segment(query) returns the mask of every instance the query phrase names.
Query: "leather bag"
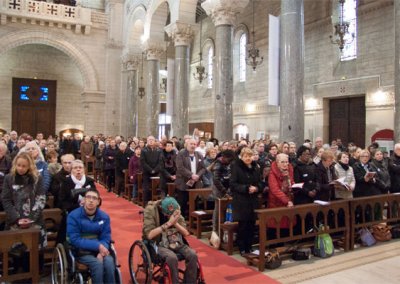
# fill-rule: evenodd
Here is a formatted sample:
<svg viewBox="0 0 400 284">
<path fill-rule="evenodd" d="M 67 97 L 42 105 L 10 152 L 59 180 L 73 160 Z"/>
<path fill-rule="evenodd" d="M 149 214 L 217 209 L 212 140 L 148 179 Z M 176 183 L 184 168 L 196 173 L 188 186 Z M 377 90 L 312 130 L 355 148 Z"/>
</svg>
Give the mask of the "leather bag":
<svg viewBox="0 0 400 284">
<path fill-rule="evenodd" d="M 282 265 L 282 261 L 280 257 L 279 252 L 275 250 L 273 250 L 266 252 L 266 258 L 265 267 L 268 269 L 274 269 L 278 268 Z"/>
<path fill-rule="evenodd" d="M 390 227 L 385 224 L 377 224 L 379 225 L 374 225 L 372 228 L 372 233 L 375 239 L 382 242 L 388 241 L 392 239 L 392 235 L 391 232 Z"/>
</svg>

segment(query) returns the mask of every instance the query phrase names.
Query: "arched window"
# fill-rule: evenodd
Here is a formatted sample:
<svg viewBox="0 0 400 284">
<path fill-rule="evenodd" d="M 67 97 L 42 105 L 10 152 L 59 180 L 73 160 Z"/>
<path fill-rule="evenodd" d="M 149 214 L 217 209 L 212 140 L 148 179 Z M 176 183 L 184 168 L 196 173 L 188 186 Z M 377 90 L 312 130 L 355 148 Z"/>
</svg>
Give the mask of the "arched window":
<svg viewBox="0 0 400 284">
<path fill-rule="evenodd" d="M 357 0 L 346 0 L 344 4 L 343 11 L 343 15 L 344 21 L 349 23 L 349 27 L 348 34 L 346 34 L 345 39 L 347 42 L 351 41 L 354 35 L 354 40 L 350 43 L 345 45 L 341 54 L 341 61 L 345 61 L 350 60 L 357 58 L 357 15 L 356 10 L 357 4 Z"/>
<path fill-rule="evenodd" d="M 241 82 L 245 82 L 246 80 L 246 53 L 247 37 L 246 33 L 243 33 L 240 38 L 239 43 L 239 81 Z"/>
<path fill-rule="evenodd" d="M 207 74 L 208 72 L 207 85 L 208 89 L 210 89 L 212 88 L 213 74 L 213 58 L 214 56 L 213 51 L 213 47 L 211 46 L 208 51 L 208 53 L 207 60 L 208 58 L 207 65 Z"/>
</svg>

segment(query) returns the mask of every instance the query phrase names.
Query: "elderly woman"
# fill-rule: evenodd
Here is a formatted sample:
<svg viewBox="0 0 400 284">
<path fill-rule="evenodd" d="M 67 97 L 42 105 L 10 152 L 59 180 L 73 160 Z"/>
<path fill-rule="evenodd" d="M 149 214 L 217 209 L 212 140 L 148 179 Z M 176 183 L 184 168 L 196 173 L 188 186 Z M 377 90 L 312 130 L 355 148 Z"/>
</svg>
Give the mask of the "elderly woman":
<svg viewBox="0 0 400 284">
<path fill-rule="evenodd" d="M 293 168 L 291 164 L 289 164 L 289 158 L 287 154 L 282 153 L 277 155 L 276 160 L 272 163 L 271 167 L 271 171 L 268 179 L 269 187 L 268 208 L 287 207 L 293 207 L 293 201 L 292 184 L 294 184 L 294 179 Z M 269 239 L 275 238 L 277 224 L 275 219 L 269 219 L 268 222 L 268 229 L 267 231 Z M 280 222 L 281 236 L 288 235 L 289 231 L 289 218 L 282 218 Z"/>
<path fill-rule="evenodd" d="M 260 168 L 257 163 L 253 161 L 253 151 L 249 148 L 246 147 L 241 150 L 240 155 L 238 160 L 232 163 L 231 168 L 230 186 L 233 196 L 233 200 L 232 204 L 233 210 L 233 219 L 238 222 L 238 231 L 237 240 L 240 252 L 242 255 L 251 252 L 251 248 L 254 235 L 256 216 L 254 211 L 258 206 L 257 194 L 262 192 L 263 189 L 260 184 L 261 180 Z"/>
<path fill-rule="evenodd" d="M 3 206 L 7 216 L 6 229 L 16 230 L 22 228 L 26 228 L 32 226 L 41 229 L 40 241 L 42 247 L 46 246 L 46 236 L 44 228 L 44 223 L 42 217 L 42 210 L 44 209 L 46 200 L 46 193 L 43 186 L 42 179 L 38 171 L 30 154 L 21 151 L 16 157 L 13 162 L 11 172 L 5 177 L 3 186 L 2 197 Z"/>
<path fill-rule="evenodd" d="M 337 157 L 337 163 L 334 167 L 335 169 L 335 173 L 338 179 L 343 179 L 342 184 L 335 184 L 335 199 L 349 199 L 353 198 L 353 192 L 355 188 L 355 183 L 356 185 L 353 168 L 349 164 L 349 154 L 346 152 L 340 152 Z"/>
<path fill-rule="evenodd" d="M 376 173 L 371 165 L 369 161 L 370 159 L 370 153 L 366 150 L 362 150 L 360 153 L 359 162 L 356 162 L 353 167 L 356 183 L 355 189 L 353 193 L 354 197 L 360 197 L 377 195 L 381 194 L 381 192 L 377 185 L 376 180 Z"/>
<path fill-rule="evenodd" d="M 377 173 L 376 180 L 376 184 L 381 191 L 382 194 L 386 194 L 390 191 L 391 183 L 389 171 L 384 161 L 383 153 L 380 149 L 376 149 L 373 155 L 373 158 L 371 162 L 370 162 L 372 170 L 373 171 Z"/>
<path fill-rule="evenodd" d="M 49 172 L 48 171 L 48 166 L 44 159 L 44 158 L 39 146 L 37 145 L 35 141 L 31 141 L 27 143 L 26 143 L 25 147 L 21 149 L 21 151 L 29 153 L 34 161 L 37 169 L 42 178 L 43 182 L 43 186 L 46 193 L 49 190 L 51 182 L 51 177 Z"/>
<path fill-rule="evenodd" d="M 315 199 L 325 201 L 329 201 L 334 199 L 334 186 L 332 182 L 337 179 L 334 167 L 334 161 L 335 157 L 331 150 L 325 150 L 321 156 L 321 161 L 317 164 L 316 169 L 317 182 L 319 183 L 319 190 L 316 195 Z"/>
<path fill-rule="evenodd" d="M 95 188 L 95 184 L 93 179 L 85 175 L 84 166 L 83 162 L 80 160 L 74 160 L 71 164 L 71 175 L 65 179 L 61 186 L 57 200 L 56 206 L 62 210 L 64 214 L 61 226 L 58 234 L 58 238 L 57 242 L 64 242 L 66 235 L 66 215 L 73 210 L 79 207 L 83 199 L 88 188 Z"/>
</svg>

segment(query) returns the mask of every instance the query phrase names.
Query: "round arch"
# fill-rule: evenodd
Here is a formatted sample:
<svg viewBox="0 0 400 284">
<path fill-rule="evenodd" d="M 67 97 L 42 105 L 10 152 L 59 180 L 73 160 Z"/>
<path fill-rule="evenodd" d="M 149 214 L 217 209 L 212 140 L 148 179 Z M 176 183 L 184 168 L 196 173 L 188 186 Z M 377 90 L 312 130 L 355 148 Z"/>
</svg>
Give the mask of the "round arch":
<svg viewBox="0 0 400 284">
<path fill-rule="evenodd" d="M 98 81 L 94 67 L 85 52 L 75 45 L 70 42 L 66 41 L 64 37 L 56 34 L 37 30 L 26 30 L 22 31 L 9 33 L 0 38 L 0 56 L 4 55 L 8 51 L 16 47 L 28 44 L 41 44 L 53 47 L 63 52 L 69 56 L 77 66 L 80 71 L 81 71 L 83 79 L 85 91 L 94 91 L 98 90 Z"/>
<path fill-rule="evenodd" d="M 127 25 L 123 25 L 126 27 L 124 33 L 124 39 L 125 47 L 129 47 L 130 43 L 134 41 L 141 42 L 140 36 L 142 36 L 144 32 L 139 36 L 133 32 L 135 23 L 139 21 L 140 21 L 144 24 L 145 23 L 147 10 L 145 6 L 143 5 L 139 5 L 129 11 L 128 12 L 126 24 Z"/>
</svg>

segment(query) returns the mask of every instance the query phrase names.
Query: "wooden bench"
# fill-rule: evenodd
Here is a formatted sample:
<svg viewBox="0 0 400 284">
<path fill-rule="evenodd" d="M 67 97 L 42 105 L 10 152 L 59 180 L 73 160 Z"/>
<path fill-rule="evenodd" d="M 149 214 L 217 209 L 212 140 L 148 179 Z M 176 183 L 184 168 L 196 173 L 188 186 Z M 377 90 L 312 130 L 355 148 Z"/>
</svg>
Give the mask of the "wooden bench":
<svg viewBox="0 0 400 284">
<path fill-rule="evenodd" d="M 345 200 L 329 202 L 329 205 L 309 204 L 296 206 L 292 208 L 282 207 L 283 208 L 262 209 L 256 210 L 259 222 L 259 256 L 255 258 L 248 258 L 248 263 L 257 266 L 260 271 L 264 271 L 266 259 L 265 255 L 266 249 L 269 245 L 306 239 L 315 238 L 318 234 L 325 233 L 340 235 L 340 238 L 343 242 L 344 250 L 348 252 L 350 245 L 350 219 L 349 202 Z M 323 231 L 314 231 L 310 232 L 306 226 L 306 219 L 312 218 L 314 225 L 317 225 L 317 221 L 321 221 L 325 226 Z M 289 236 L 285 237 L 280 235 L 280 220 L 284 217 L 289 218 Z M 267 234 L 268 223 L 271 218 L 275 220 L 276 226 L 276 233 L 277 237 L 273 239 L 268 239 Z M 299 233 L 294 235 L 294 220 L 300 220 L 301 227 Z M 344 225 L 339 223 L 339 216 L 343 216 Z M 333 226 L 328 227 L 327 224 L 333 221 Z"/>
<path fill-rule="evenodd" d="M 381 223 L 388 223 L 386 224 L 397 223 L 400 221 L 400 195 L 396 194 L 385 194 L 381 195 L 368 197 L 356 198 L 349 200 L 350 214 L 351 218 L 350 225 L 350 250 L 354 249 L 355 240 L 357 239 L 359 230 L 364 227 L 369 227 Z"/>
<path fill-rule="evenodd" d="M 85 159 L 85 164 L 84 162 L 85 170 L 86 175 L 90 175 L 94 177 L 95 175 L 96 170 L 95 169 L 96 158 L 94 156 L 90 156 L 90 157 Z"/>
<path fill-rule="evenodd" d="M 173 197 L 175 197 L 175 193 L 176 189 L 175 183 L 167 183 L 167 186 L 168 196 Z"/>
<path fill-rule="evenodd" d="M 142 173 L 137 173 L 137 179 L 138 189 L 137 204 L 143 207 L 144 205 L 144 200 L 143 183 L 143 177 Z"/>
<path fill-rule="evenodd" d="M 212 218 L 213 210 L 208 208 L 208 198 L 212 191 L 212 188 L 202 188 L 200 189 L 193 189 L 189 190 L 189 231 L 194 234 L 195 234 L 197 238 L 201 238 L 202 231 L 212 231 Z M 198 197 L 202 198 L 203 202 L 202 207 L 204 208 L 201 210 L 196 210 L 196 198 L 200 198 Z"/>
<path fill-rule="evenodd" d="M 133 185 L 130 181 L 129 171 L 128 170 L 124 170 L 124 187 L 123 198 L 127 199 L 129 202 L 132 198 Z"/>
<path fill-rule="evenodd" d="M 58 232 L 60 228 L 62 219 L 62 210 L 58 208 L 54 208 L 50 209 L 44 209 L 42 215 L 43 213 L 43 218 L 45 226 L 47 233 L 47 246 L 44 250 L 44 258 L 46 264 L 51 263 L 53 251 L 57 244 L 57 240 Z"/>
<path fill-rule="evenodd" d="M 0 274 L 0 282 L 12 282 L 17 280 L 21 280 L 32 279 L 32 283 L 39 283 L 39 237 L 40 231 L 37 229 L 23 229 L 25 230 L 9 231 L 0 231 L 0 255 L 2 262 L 2 270 Z M 19 242 L 24 243 L 29 251 L 29 271 L 27 272 L 20 273 L 9 275 L 9 253 L 13 244 L 17 243 Z"/>
<path fill-rule="evenodd" d="M 160 177 L 158 176 L 154 177 L 150 177 L 151 183 L 151 200 L 154 201 L 159 200 L 161 197 L 160 181 Z"/>
</svg>

